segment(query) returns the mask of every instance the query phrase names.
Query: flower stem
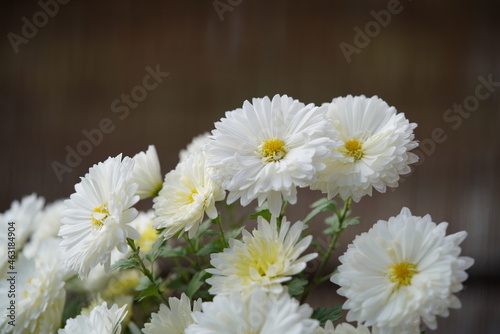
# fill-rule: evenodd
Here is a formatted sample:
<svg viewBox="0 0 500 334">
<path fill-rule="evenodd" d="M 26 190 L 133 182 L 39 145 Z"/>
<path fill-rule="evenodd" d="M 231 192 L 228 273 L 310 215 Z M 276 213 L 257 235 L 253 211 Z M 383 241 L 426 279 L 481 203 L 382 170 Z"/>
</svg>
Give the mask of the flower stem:
<svg viewBox="0 0 500 334">
<path fill-rule="evenodd" d="M 338 240 L 341 235 L 345 229 L 343 226 L 343 223 L 350 209 L 351 203 L 351 197 L 344 201 L 344 206 L 341 212 L 337 214 L 339 221 L 339 230 L 333 235 L 326 252 L 322 256 L 321 262 L 318 268 L 312 281 L 308 286 L 302 295 L 301 299 L 301 303 L 305 302 L 308 296 L 316 286 L 320 284 L 325 281 L 325 277 L 328 278 L 328 276 L 322 276 L 323 271 L 325 268 L 336 246 Z"/>
<path fill-rule="evenodd" d="M 127 238 L 127 242 L 128 244 L 131 248 L 133 252 L 133 257 L 137 260 L 140 265 L 140 268 L 138 268 L 150 281 L 157 289 L 157 292 L 162 301 L 168 305 L 168 300 L 164 297 L 163 293 L 157 285 L 153 276 L 152 272 L 147 269 L 142 259 L 139 255 L 134 240 Z"/>
<path fill-rule="evenodd" d="M 220 237 L 222 244 L 224 248 L 228 248 L 229 246 L 229 245 L 226 239 L 224 230 L 221 223 L 220 216 L 217 216 L 216 218 L 211 221 L 216 224 L 218 227 L 220 231 Z"/>
</svg>

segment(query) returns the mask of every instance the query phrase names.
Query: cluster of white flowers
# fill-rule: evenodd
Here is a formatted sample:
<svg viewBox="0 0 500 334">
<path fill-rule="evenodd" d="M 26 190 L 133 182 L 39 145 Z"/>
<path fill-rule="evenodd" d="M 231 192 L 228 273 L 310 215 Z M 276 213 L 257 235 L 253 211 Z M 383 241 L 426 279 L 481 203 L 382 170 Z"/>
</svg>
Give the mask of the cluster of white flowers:
<svg viewBox="0 0 500 334">
<path fill-rule="evenodd" d="M 422 326 L 437 328 L 436 316 L 447 316 L 449 308 L 461 307 L 455 293 L 461 290 L 473 260 L 460 255 L 460 244 L 466 237 L 465 231 L 445 236 L 447 223 L 434 224 L 429 216 L 415 217 L 405 207 L 398 216 L 377 223 L 367 232 L 357 237 L 340 258 L 341 264 L 330 280 L 340 287 L 337 292 L 346 298 L 343 308 L 348 311 L 346 320 L 357 324 L 340 323 L 335 326 L 331 321 L 314 315 L 312 307 L 299 301 L 291 291 L 292 282 L 314 286 L 319 282 L 304 273 L 308 262 L 319 256 L 309 251 L 314 237 L 303 232 L 309 227 L 301 221 L 291 222 L 285 216 L 285 203 L 296 204 L 298 188 L 319 189 L 330 199 L 337 195 L 347 202 L 360 200 L 374 190 L 385 192 L 388 187 L 397 187 L 401 175 L 408 173 L 418 157 L 410 151 L 417 146 L 413 132 L 416 126 L 378 97 L 352 96 L 336 98 L 319 106 L 303 103 L 290 97 L 277 95 L 244 102 L 242 108 L 227 112 L 211 132 L 198 136 L 180 153 L 178 165 L 162 178 L 158 155 L 154 145 L 130 158 L 119 155 L 94 165 L 75 187 L 75 192 L 66 200 L 44 206 L 44 199 L 33 195 L 25 197 L 0 216 L 2 224 L 13 221 L 17 224 L 16 248 L 19 275 L 17 325 L 12 328 L 5 313 L 8 301 L 2 301 L 0 329 L 6 333 L 121 333 L 126 327 L 130 334 L 140 331 L 132 319 L 136 299 L 157 296 L 163 301 L 142 328 L 144 334 L 175 333 L 200 334 L 218 333 L 367 334 L 419 333 Z M 216 203 L 225 200 L 229 206 L 239 200 L 243 207 L 256 200 L 259 207 L 256 227 L 251 231 L 240 229 L 227 241 Z M 61 323 L 67 285 L 74 285 L 90 301 L 80 314 Z M 173 257 L 179 253 L 192 269 L 166 275 L 154 261 L 160 256 Z M 1 254 L 1 293 L 6 292 L 7 254 Z M 134 207 L 138 201 L 152 197 L 153 210 L 141 213 Z M 208 301 L 190 299 L 202 285 Z M 344 214 L 334 211 L 340 228 L 332 233 L 340 235 L 347 208 Z M 321 271 L 332 252 L 321 251 Z M 207 232 L 205 218 L 218 227 Z M 184 279 L 186 286 L 180 291 L 169 290 L 173 286 L 181 286 Z M 0 230 L 0 240 L 7 240 L 6 228 Z M 205 236 L 212 243 L 203 248 L 200 244 Z M 209 254 L 209 259 L 204 265 L 198 261 Z M 121 270 L 111 272 L 112 265 Z"/>
</svg>

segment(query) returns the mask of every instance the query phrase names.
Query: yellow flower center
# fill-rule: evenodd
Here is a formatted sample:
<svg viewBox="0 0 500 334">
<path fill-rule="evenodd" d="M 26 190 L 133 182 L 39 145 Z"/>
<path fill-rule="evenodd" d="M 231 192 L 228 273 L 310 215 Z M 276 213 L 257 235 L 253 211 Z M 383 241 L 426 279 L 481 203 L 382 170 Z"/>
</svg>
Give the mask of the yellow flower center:
<svg viewBox="0 0 500 334">
<path fill-rule="evenodd" d="M 284 253 L 283 246 L 281 242 L 268 239 L 261 235 L 256 235 L 247 245 L 246 252 L 238 254 L 240 255 L 235 266 L 237 269 L 237 275 L 244 279 L 248 279 L 252 281 L 256 280 L 260 280 L 260 277 L 266 277 L 270 278 L 277 277 L 283 271 L 284 261 Z"/>
<path fill-rule="evenodd" d="M 199 194 L 198 193 L 197 189 L 192 189 L 191 192 L 188 197 L 189 203 L 193 203 L 194 201 L 193 195 L 195 194 Z"/>
<path fill-rule="evenodd" d="M 401 262 L 401 263 L 391 266 L 389 270 L 389 277 L 390 281 L 397 284 L 396 289 L 398 289 L 402 286 L 407 286 L 411 284 L 411 281 L 414 275 L 418 273 L 416 265 L 412 263 L 406 262 Z"/>
<path fill-rule="evenodd" d="M 151 251 L 152 246 L 157 239 L 158 239 L 158 235 L 157 230 L 152 227 L 152 225 L 148 226 L 146 230 L 141 234 L 139 239 L 137 241 L 137 246 L 139 246 L 142 252 L 147 253 L 150 249 Z"/>
<path fill-rule="evenodd" d="M 363 157 L 364 153 L 362 149 L 362 145 L 360 141 L 355 138 L 350 140 L 345 143 L 343 153 L 347 156 L 353 157 L 355 161 L 359 160 Z"/>
<path fill-rule="evenodd" d="M 285 157 L 287 151 L 285 147 L 285 142 L 277 138 L 270 139 L 264 140 L 258 148 L 258 152 L 259 152 L 266 162 L 275 162 L 280 160 Z"/>
<path fill-rule="evenodd" d="M 107 203 L 96 208 L 92 211 L 91 218 L 92 223 L 93 227 L 97 229 L 101 229 L 104 224 L 104 220 L 110 215 L 108 210 L 107 207 Z"/>
</svg>

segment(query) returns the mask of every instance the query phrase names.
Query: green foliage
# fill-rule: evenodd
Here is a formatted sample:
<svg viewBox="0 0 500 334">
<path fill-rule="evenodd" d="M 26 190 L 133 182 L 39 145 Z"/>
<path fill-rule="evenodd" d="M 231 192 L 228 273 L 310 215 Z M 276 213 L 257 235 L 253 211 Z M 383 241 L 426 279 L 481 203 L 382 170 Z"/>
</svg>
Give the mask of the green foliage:
<svg viewBox="0 0 500 334">
<path fill-rule="evenodd" d="M 189 298 L 191 298 L 200 288 L 204 283 L 205 278 L 208 274 L 203 270 L 198 272 L 192 277 L 192 278 L 187 287 L 187 289 L 186 293 Z"/>
<path fill-rule="evenodd" d="M 287 283 L 288 288 L 288 292 L 292 297 L 296 297 L 302 294 L 304 290 L 305 285 L 308 284 L 308 280 L 297 277 L 296 277 L 289 281 L 288 285 Z"/>
<path fill-rule="evenodd" d="M 303 221 L 304 224 L 308 223 L 308 222 L 318 214 L 322 212 L 329 211 L 335 212 L 336 210 L 336 203 L 333 201 L 326 198 L 321 198 L 321 199 L 317 201 L 310 205 L 310 206 L 313 210 L 309 213 Z"/>
<path fill-rule="evenodd" d="M 133 257 L 131 257 L 127 259 L 121 259 L 117 261 L 111 265 L 110 270 L 113 271 L 118 269 L 119 271 L 123 271 L 123 270 L 136 268 L 139 266 L 139 262 Z"/>
<path fill-rule="evenodd" d="M 342 308 L 341 304 L 336 306 L 330 307 L 320 307 L 314 310 L 312 315 L 311 317 L 320 321 L 320 325 L 323 326 L 329 320 L 333 321 L 334 322 L 338 320 L 342 317 L 340 314 L 342 312 Z"/>
<path fill-rule="evenodd" d="M 269 210 L 270 209 L 264 209 L 260 211 L 259 211 L 256 213 L 251 215 L 250 218 L 250 219 L 255 220 L 257 220 L 259 216 L 263 218 L 268 221 L 270 221 L 272 215 L 271 214 Z"/>
<path fill-rule="evenodd" d="M 208 243 L 201 248 L 195 255 L 198 256 L 205 256 L 213 253 L 217 253 L 222 251 L 222 247 L 220 243 L 216 241 L 214 242 L 212 242 Z"/>
</svg>

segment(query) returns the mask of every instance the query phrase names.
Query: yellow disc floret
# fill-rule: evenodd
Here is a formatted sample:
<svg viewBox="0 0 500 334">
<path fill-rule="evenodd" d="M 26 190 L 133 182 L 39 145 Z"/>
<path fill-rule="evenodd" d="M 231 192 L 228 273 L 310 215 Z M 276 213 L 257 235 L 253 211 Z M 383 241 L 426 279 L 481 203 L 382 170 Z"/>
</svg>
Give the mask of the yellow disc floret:
<svg viewBox="0 0 500 334">
<path fill-rule="evenodd" d="M 275 138 L 264 140 L 258 148 L 258 152 L 259 152 L 266 162 L 275 162 L 280 160 L 285 157 L 287 151 L 285 147 L 285 143 L 282 139 Z"/>
<path fill-rule="evenodd" d="M 391 266 L 389 270 L 389 278 L 391 282 L 396 283 L 396 289 L 398 289 L 402 286 L 407 286 L 411 284 L 411 281 L 414 275 L 418 273 L 416 265 L 412 263 L 406 262 L 401 262 L 401 263 Z"/>
</svg>

